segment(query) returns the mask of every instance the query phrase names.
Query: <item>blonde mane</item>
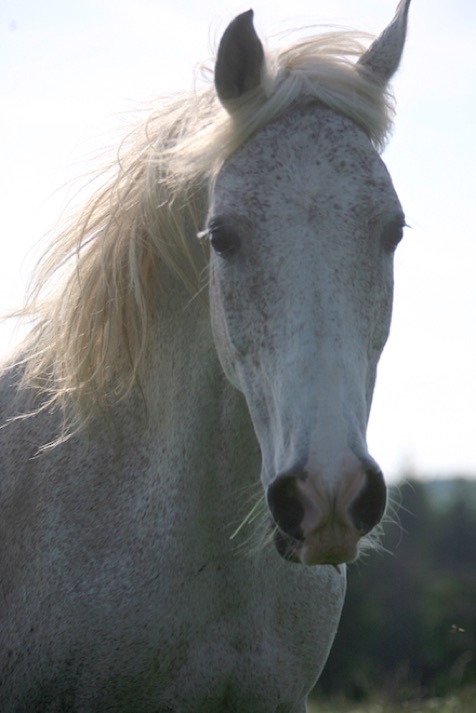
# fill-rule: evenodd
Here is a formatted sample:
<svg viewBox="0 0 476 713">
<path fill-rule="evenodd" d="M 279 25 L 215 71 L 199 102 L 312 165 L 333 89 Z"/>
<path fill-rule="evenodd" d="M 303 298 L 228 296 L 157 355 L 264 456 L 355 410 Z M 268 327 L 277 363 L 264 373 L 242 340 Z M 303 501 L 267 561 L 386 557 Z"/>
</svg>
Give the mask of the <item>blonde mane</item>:
<svg viewBox="0 0 476 713">
<path fill-rule="evenodd" d="M 31 293 L 21 315 L 35 322 L 20 361 L 24 367 L 23 386 L 39 388 L 42 409 L 57 407 L 71 415 L 70 403 L 76 405 L 67 425 L 69 432 L 85 427 L 97 414 L 127 396 L 138 383 L 152 313 L 157 307 L 152 287 L 157 280 L 158 265 L 166 265 L 181 278 L 192 292 L 198 289 L 201 268 L 191 247 L 195 232 L 203 227 L 206 190 L 211 180 L 225 160 L 262 127 L 288 109 L 300 97 L 310 97 L 351 118 L 366 131 L 377 150 L 382 148 L 389 132 L 393 115 L 392 98 L 354 62 L 365 50 L 356 33 L 336 32 L 302 40 L 289 47 L 268 52 L 263 87 L 250 93 L 229 115 L 217 99 L 211 80 L 205 88 L 165 101 L 129 138 L 120 149 L 114 174 L 57 238 L 40 263 Z"/>
</svg>

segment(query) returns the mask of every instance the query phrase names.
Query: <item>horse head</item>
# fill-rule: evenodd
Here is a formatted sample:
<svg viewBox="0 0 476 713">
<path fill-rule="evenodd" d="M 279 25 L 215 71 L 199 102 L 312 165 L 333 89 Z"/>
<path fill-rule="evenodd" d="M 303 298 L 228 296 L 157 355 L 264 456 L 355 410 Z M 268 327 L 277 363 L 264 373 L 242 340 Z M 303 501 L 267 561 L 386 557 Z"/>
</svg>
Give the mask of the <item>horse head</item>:
<svg viewBox="0 0 476 713">
<path fill-rule="evenodd" d="M 378 361 L 388 335 L 391 317 L 393 284 L 393 254 L 401 238 L 405 219 L 387 170 L 358 114 L 332 107 L 312 91 L 313 78 L 306 67 L 288 65 L 287 88 L 302 85 L 285 111 L 276 113 L 222 164 L 212 184 L 207 230 L 211 246 L 211 306 L 214 337 L 221 364 L 230 381 L 244 394 L 262 453 L 262 481 L 275 529 L 275 544 L 285 559 L 310 565 L 337 564 L 354 560 L 359 551 L 359 543 L 382 519 L 386 505 L 386 487 L 381 470 L 367 450 L 366 432 Z M 275 88 L 283 76 L 273 74 L 253 25 L 253 12 L 239 15 L 227 29 L 220 44 L 215 71 L 215 84 L 218 97 L 237 126 L 246 112 L 264 112 L 277 102 Z M 400 4 L 394 20 L 379 38 L 362 55 L 347 78 L 350 90 L 382 96 L 399 63 L 405 39 L 409 0 Z"/>
</svg>

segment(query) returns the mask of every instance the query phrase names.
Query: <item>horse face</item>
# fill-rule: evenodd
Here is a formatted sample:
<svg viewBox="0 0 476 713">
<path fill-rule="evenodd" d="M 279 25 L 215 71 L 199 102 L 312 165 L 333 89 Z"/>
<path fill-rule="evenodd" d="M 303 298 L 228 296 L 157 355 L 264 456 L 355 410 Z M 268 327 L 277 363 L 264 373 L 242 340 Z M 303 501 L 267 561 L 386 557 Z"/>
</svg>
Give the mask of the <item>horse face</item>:
<svg viewBox="0 0 476 713">
<path fill-rule="evenodd" d="M 276 544 L 283 557 L 308 564 L 339 563 L 355 559 L 360 539 L 379 522 L 385 510 L 386 490 L 380 469 L 367 452 L 366 430 L 377 364 L 389 331 L 393 283 L 393 253 L 402 235 L 403 213 L 386 168 L 364 132 L 350 120 L 323 107 L 309 104 L 295 108 L 262 130 L 225 163 L 213 184 L 208 229 L 211 245 L 211 308 L 215 343 L 224 371 L 232 383 L 244 393 L 262 453 L 262 480 L 276 531 Z"/>
</svg>

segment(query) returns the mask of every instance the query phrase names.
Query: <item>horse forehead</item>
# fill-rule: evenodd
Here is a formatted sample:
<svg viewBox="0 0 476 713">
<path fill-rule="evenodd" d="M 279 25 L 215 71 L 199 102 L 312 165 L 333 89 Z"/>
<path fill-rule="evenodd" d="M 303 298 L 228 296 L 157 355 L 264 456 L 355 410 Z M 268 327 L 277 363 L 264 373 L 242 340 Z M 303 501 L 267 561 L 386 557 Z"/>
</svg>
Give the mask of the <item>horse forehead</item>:
<svg viewBox="0 0 476 713">
<path fill-rule="evenodd" d="M 293 192 L 301 198 L 307 193 L 312 194 L 316 189 L 323 193 L 331 193 L 336 188 L 354 187 L 346 196 L 362 200 L 365 194 L 375 197 L 391 188 L 391 183 L 386 167 L 364 131 L 351 120 L 328 109 L 313 109 L 305 108 L 291 111 L 268 125 L 236 152 L 224 166 L 216 181 L 216 198 L 234 202 L 241 197 L 266 208 L 270 197 L 285 192 L 289 197 Z"/>
</svg>

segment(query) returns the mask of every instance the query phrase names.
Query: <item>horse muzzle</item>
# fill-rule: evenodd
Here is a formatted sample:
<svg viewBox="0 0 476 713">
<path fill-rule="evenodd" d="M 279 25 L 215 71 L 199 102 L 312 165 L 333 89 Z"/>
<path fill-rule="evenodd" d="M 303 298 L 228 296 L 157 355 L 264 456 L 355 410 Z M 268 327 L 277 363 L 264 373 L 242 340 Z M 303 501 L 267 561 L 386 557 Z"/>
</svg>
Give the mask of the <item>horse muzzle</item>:
<svg viewBox="0 0 476 713">
<path fill-rule="evenodd" d="M 287 560 L 308 565 L 328 564 L 335 565 L 355 560 L 359 553 L 359 543 L 382 519 L 386 506 L 387 492 L 382 473 L 376 463 L 368 457 L 360 458 L 349 452 L 342 457 L 332 479 L 324 477 L 323 473 L 309 468 L 298 467 L 278 475 L 267 489 L 267 502 L 275 524 L 275 545 L 280 555 Z"/>
</svg>

